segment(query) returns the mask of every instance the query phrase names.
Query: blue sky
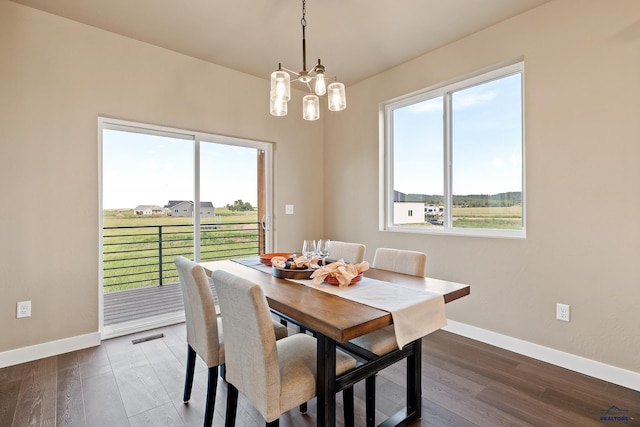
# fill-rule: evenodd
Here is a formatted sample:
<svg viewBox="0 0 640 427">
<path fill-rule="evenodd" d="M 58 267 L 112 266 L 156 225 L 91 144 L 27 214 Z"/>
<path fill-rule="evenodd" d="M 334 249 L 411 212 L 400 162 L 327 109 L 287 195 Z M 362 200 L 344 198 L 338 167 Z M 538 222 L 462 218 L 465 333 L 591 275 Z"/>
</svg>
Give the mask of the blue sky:
<svg viewBox="0 0 640 427">
<path fill-rule="evenodd" d="M 103 209 L 126 208 L 133 209 L 136 205 L 147 204 L 164 206 L 170 200 L 193 200 L 194 183 L 193 174 L 193 161 L 194 141 L 104 129 L 103 137 Z M 212 201 L 214 206 L 220 207 L 239 199 L 250 202 L 255 206 L 257 202 L 257 186 L 256 149 L 220 144 L 201 142 L 201 201 Z"/>
<path fill-rule="evenodd" d="M 520 73 L 455 92 L 453 98 L 453 193 L 457 195 L 478 194 L 490 194 L 522 190 L 521 112 L 520 93 L 521 80 Z M 143 204 L 164 205 L 170 200 L 193 200 L 193 157 L 194 143 L 188 140 L 105 129 L 103 136 L 103 205 L 104 209 L 131 208 Z M 443 195 L 443 116 L 442 96 L 395 110 L 394 189 L 406 193 Z M 210 201 L 218 208 L 239 199 L 257 204 L 256 178 L 256 150 L 252 148 L 201 142 L 201 201 Z"/>
<path fill-rule="evenodd" d="M 452 96 L 453 114 L 452 130 L 453 140 L 453 168 L 452 175 L 453 195 L 479 194 L 493 194 L 510 191 L 521 191 L 522 185 L 521 101 L 521 74 L 517 74 L 455 92 Z M 433 194 L 442 195 L 444 182 L 443 173 L 443 97 L 438 97 L 394 111 L 394 189 L 404 193 Z"/>
</svg>

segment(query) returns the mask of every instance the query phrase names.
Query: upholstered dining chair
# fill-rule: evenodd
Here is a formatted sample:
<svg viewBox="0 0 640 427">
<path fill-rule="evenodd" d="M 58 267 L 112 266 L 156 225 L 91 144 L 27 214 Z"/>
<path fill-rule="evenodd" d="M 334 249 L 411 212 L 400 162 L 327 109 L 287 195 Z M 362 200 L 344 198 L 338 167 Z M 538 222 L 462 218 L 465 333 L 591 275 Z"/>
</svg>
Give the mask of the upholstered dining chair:
<svg viewBox="0 0 640 427">
<path fill-rule="evenodd" d="M 226 426 L 234 426 L 237 407 L 238 391 L 247 397 L 264 418 L 268 427 L 279 426 L 279 416 L 297 406 L 306 408 L 306 402 L 316 396 L 316 339 L 306 334 L 295 334 L 276 342 L 271 331 L 271 319 L 268 305 L 261 287 L 248 280 L 221 270 L 213 271 L 212 277 L 218 294 L 222 320 L 225 332 L 226 380 L 228 384 Z M 346 372 L 356 367 L 357 360 L 337 349 L 336 360 L 336 376 Z M 353 398 L 353 387 L 343 391 L 345 418 L 345 425 L 352 426 L 354 421 Z"/>
<path fill-rule="evenodd" d="M 179 276 L 184 302 L 187 336 L 187 361 L 183 400 L 186 404 L 190 400 L 196 359 L 197 354 L 208 367 L 208 381 L 204 425 L 208 427 L 212 425 L 217 383 L 218 367 L 225 364 L 225 354 L 221 320 L 216 313 L 215 301 L 211 290 L 208 278 L 202 266 L 182 256 L 178 256 L 174 260 Z M 276 322 L 271 322 L 271 333 L 279 339 L 288 336 L 287 328 Z"/>
<path fill-rule="evenodd" d="M 406 250 L 402 250 L 387 248 L 379 248 L 375 251 L 372 267 L 410 275 L 424 277 L 426 274 L 426 255 L 421 252 Z"/>
<path fill-rule="evenodd" d="M 424 277 L 426 274 L 426 254 L 419 252 L 407 250 L 400 250 L 388 248 L 379 248 L 375 251 L 372 267 L 410 275 Z M 377 356 L 382 356 L 398 349 L 394 327 L 391 325 L 365 335 L 356 338 L 348 342 L 363 349 L 370 354 Z M 372 425 L 375 414 L 375 374 L 365 379 L 366 408 L 367 418 L 367 426 Z"/>
<path fill-rule="evenodd" d="M 334 260 L 343 259 L 347 263 L 351 263 L 356 264 L 364 261 L 366 247 L 364 244 L 336 241 L 332 240 L 330 244 L 329 259 Z"/>
</svg>

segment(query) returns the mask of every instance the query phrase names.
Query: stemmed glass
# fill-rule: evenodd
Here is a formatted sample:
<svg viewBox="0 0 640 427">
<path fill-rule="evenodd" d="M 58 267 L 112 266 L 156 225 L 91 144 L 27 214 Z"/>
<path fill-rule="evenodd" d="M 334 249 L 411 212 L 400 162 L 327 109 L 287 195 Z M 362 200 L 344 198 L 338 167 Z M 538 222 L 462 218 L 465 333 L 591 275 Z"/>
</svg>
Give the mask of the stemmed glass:
<svg viewBox="0 0 640 427">
<path fill-rule="evenodd" d="M 303 242 L 302 255 L 304 258 L 308 260 L 308 267 L 310 270 L 311 266 L 311 261 L 314 257 L 316 254 L 316 244 L 315 240 L 304 240 Z"/>
<path fill-rule="evenodd" d="M 322 261 L 322 265 L 326 265 L 326 260 L 330 253 L 330 242 L 332 242 L 328 239 L 322 239 L 318 241 L 317 249 L 317 253 L 319 257 L 320 257 Z"/>
</svg>

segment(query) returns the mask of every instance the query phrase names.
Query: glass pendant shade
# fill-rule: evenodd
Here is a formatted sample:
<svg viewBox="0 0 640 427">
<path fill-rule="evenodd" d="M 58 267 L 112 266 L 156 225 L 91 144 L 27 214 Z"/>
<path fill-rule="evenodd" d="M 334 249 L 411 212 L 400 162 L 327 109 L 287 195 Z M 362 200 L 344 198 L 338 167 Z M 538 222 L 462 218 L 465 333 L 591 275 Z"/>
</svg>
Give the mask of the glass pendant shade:
<svg viewBox="0 0 640 427">
<path fill-rule="evenodd" d="M 319 98 L 315 95 L 307 95 L 303 97 L 303 119 L 308 120 L 319 120 Z"/>
<path fill-rule="evenodd" d="M 346 99 L 345 88 L 344 84 L 338 82 L 334 82 L 329 84 L 327 89 L 328 91 L 328 107 L 330 111 L 343 111 L 346 107 Z"/>
<path fill-rule="evenodd" d="M 272 99 L 277 98 L 286 101 L 290 101 L 290 75 L 285 71 L 280 70 L 274 71 L 271 75 L 271 87 L 270 98 Z"/>
<path fill-rule="evenodd" d="M 287 101 L 282 100 L 277 98 L 271 98 L 270 103 L 270 111 L 271 115 L 278 116 L 286 116 L 288 111 L 287 110 Z"/>
<path fill-rule="evenodd" d="M 287 116 L 287 104 L 291 99 L 290 83 L 291 79 L 309 89 L 309 94 L 303 97 L 302 103 L 303 119 L 308 120 L 319 120 L 320 113 L 319 97 L 328 95 L 328 108 L 332 111 L 340 111 L 346 109 L 346 97 L 344 84 L 335 82 L 335 77 L 325 79 L 325 69 L 319 57 L 316 64 L 307 70 L 305 29 L 307 25 L 306 14 L 306 0 L 302 0 L 302 18 L 300 22 L 302 29 L 302 59 L 303 69 L 299 73 L 283 67 L 280 62 L 277 69 L 271 74 L 270 113 L 275 116 Z"/>
<path fill-rule="evenodd" d="M 315 88 L 315 94 L 319 96 L 323 96 L 326 92 L 326 85 L 324 73 L 317 73 L 316 77 Z"/>
</svg>

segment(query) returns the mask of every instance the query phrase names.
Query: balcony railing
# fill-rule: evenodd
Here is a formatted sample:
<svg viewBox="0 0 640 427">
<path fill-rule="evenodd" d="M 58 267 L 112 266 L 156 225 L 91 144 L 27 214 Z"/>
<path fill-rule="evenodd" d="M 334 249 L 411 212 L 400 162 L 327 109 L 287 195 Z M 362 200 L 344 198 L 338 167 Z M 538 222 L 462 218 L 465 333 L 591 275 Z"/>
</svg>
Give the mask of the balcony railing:
<svg viewBox="0 0 640 427">
<path fill-rule="evenodd" d="M 180 255 L 194 259 L 194 225 L 147 225 L 145 226 L 120 226 L 103 228 L 103 271 L 105 292 L 174 282 L 178 282 L 178 275 L 173 262 L 174 257 Z M 200 260 L 205 261 L 256 256 L 260 253 L 260 224 L 256 222 L 246 222 L 242 223 L 218 223 L 202 224 L 200 228 Z"/>
</svg>

